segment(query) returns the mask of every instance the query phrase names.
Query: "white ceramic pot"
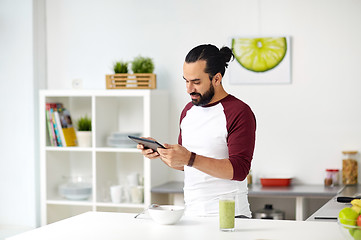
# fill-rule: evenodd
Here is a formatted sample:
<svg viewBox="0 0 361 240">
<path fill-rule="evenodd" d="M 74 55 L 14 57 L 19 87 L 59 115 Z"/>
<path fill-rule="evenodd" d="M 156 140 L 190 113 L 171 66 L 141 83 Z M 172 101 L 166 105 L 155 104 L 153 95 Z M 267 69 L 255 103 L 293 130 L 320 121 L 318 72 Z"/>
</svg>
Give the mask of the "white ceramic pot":
<svg viewBox="0 0 361 240">
<path fill-rule="evenodd" d="M 90 131 L 77 131 L 77 136 L 78 146 L 81 147 L 91 147 L 92 145 L 92 132 Z"/>
</svg>

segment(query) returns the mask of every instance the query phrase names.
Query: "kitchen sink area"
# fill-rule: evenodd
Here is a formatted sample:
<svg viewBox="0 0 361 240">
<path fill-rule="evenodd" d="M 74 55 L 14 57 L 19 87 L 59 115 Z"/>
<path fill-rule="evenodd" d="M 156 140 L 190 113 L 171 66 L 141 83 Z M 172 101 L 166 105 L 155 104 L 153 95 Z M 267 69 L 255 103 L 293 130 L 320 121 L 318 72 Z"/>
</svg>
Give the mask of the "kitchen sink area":
<svg viewBox="0 0 361 240">
<path fill-rule="evenodd" d="M 337 221 L 338 214 L 340 210 L 346 207 L 350 207 L 352 205 L 349 203 L 341 202 L 337 201 L 338 197 L 356 197 L 361 196 L 361 185 L 345 185 L 347 186 L 343 186 L 339 193 L 331 199 L 324 205 L 307 219 L 307 221 Z"/>
</svg>

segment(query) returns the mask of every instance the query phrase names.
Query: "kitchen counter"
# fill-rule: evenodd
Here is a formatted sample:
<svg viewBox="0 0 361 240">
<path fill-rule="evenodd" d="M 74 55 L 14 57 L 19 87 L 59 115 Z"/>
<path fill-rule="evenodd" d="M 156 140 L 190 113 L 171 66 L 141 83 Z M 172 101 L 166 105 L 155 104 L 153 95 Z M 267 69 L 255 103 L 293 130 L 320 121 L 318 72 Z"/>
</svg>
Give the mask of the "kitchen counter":
<svg viewBox="0 0 361 240">
<path fill-rule="evenodd" d="M 337 219 L 339 211 L 345 207 L 349 207 L 352 205 L 349 203 L 340 203 L 336 201 L 337 197 L 342 196 L 351 197 L 360 196 L 361 194 L 361 185 L 351 185 L 347 186 L 344 186 L 342 190 L 335 196 L 324 205 L 307 219 L 307 221 L 337 221 Z"/>
<path fill-rule="evenodd" d="M 253 185 L 249 187 L 248 194 L 250 196 L 282 196 L 295 197 L 299 196 L 306 197 L 326 197 L 331 198 L 339 193 L 343 188 L 342 186 L 328 187 L 323 186 L 325 185 L 292 185 L 284 187 L 264 187 L 261 185 Z"/>
<path fill-rule="evenodd" d="M 264 187 L 261 185 L 253 185 L 249 187 L 248 196 L 253 197 L 288 197 L 295 198 L 295 217 L 297 221 L 301 221 L 305 220 L 305 209 L 307 204 L 305 202 L 306 198 L 331 198 L 338 194 L 343 188 L 343 186 L 327 187 L 323 185 L 291 185 L 290 186 L 278 187 L 273 186 L 271 187 Z"/>
<path fill-rule="evenodd" d="M 248 196 L 290 196 L 319 197 L 332 197 L 339 193 L 343 188 L 343 186 L 328 187 L 324 187 L 324 185 L 292 185 L 284 187 L 264 187 L 258 184 L 254 184 L 248 187 Z M 183 186 L 184 186 L 183 182 L 173 181 L 151 188 L 151 193 L 170 193 L 177 194 L 175 193 L 183 194 Z"/>
<path fill-rule="evenodd" d="M 151 190 L 152 193 L 158 193 L 175 194 L 183 194 L 183 190 L 184 184 L 183 182 L 176 181 L 172 181 L 161 185 L 153 187 Z"/>
<path fill-rule="evenodd" d="M 250 219 L 236 219 L 235 226 L 235 232 L 223 232 L 219 231 L 218 217 L 184 217 L 175 225 L 160 225 L 154 222 L 149 218 L 148 214 L 144 214 L 135 219 L 134 214 L 124 213 L 94 212 L 88 212 L 76 216 L 8 238 L 8 240 L 26 240 L 31 239 L 42 240 L 55 239 L 80 240 L 84 239 L 88 240 L 105 239 L 109 240 L 118 239 L 130 239 L 134 240 L 154 239 L 158 240 L 167 239 L 179 240 L 190 239 L 254 239 L 302 240 L 306 239 L 310 240 L 315 239 L 339 240 L 344 239 L 336 223 L 330 222 L 272 220 Z"/>
<path fill-rule="evenodd" d="M 295 212 L 296 220 L 300 221 L 305 220 L 305 198 L 327 198 L 329 199 L 337 195 L 343 188 L 343 186 L 327 187 L 323 185 L 297 185 L 297 184 L 284 187 L 264 187 L 258 184 L 254 184 L 249 187 L 248 192 L 248 196 L 253 197 L 279 197 L 283 198 L 286 197 L 295 198 L 296 203 L 295 205 L 296 207 Z M 183 200 L 183 182 L 169 182 L 152 188 L 152 193 L 158 193 L 171 194 L 174 200 L 174 204 L 180 204 Z"/>
</svg>

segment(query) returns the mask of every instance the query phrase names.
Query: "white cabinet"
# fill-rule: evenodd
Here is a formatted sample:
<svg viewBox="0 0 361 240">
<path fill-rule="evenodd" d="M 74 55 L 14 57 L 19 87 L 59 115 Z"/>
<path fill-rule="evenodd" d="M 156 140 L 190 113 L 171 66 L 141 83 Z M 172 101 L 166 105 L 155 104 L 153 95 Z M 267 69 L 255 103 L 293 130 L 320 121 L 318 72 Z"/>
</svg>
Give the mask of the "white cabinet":
<svg viewBox="0 0 361 240">
<path fill-rule="evenodd" d="M 88 211 L 137 212 L 152 203 L 151 187 L 166 182 L 169 170 L 159 159 L 151 160 L 143 157 L 135 147 L 108 147 L 106 138 L 114 132 L 127 133 L 139 133 L 143 136 L 152 136 L 160 142 L 168 142 L 168 102 L 167 93 L 159 90 L 54 90 L 41 90 L 39 102 L 40 106 L 40 128 L 41 218 L 41 226 L 46 224 Z M 86 114 L 92 119 L 92 147 L 53 147 L 50 143 L 47 128 L 45 105 L 48 102 L 60 102 L 70 111 L 73 122 Z M 137 172 L 144 180 L 144 201 L 138 204 L 126 199 L 120 203 L 111 202 L 109 189 L 111 185 L 119 185 L 127 186 L 127 176 Z M 92 186 L 92 196 L 86 200 L 68 200 L 60 196 L 58 192 L 58 186 L 64 181 L 64 177 L 84 176 L 89 178 Z"/>
</svg>

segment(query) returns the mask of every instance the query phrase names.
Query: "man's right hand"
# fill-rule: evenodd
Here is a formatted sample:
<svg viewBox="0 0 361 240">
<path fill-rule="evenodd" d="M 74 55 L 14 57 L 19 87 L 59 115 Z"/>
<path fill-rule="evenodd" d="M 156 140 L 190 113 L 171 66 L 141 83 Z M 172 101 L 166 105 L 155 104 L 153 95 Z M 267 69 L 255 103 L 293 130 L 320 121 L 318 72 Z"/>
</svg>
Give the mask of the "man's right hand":
<svg viewBox="0 0 361 240">
<path fill-rule="evenodd" d="M 144 146 L 141 144 L 137 144 L 137 149 L 143 150 L 140 152 L 146 157 L 150 159 L 155 159 L 160 157 L 159 153 L 157 152 L 155 152 L 151 149 L 144 149 Z M 155 142 L 155 139 L 151 138 L 147 138 L 145 139 L 154 140 Z"/>
</svg>

